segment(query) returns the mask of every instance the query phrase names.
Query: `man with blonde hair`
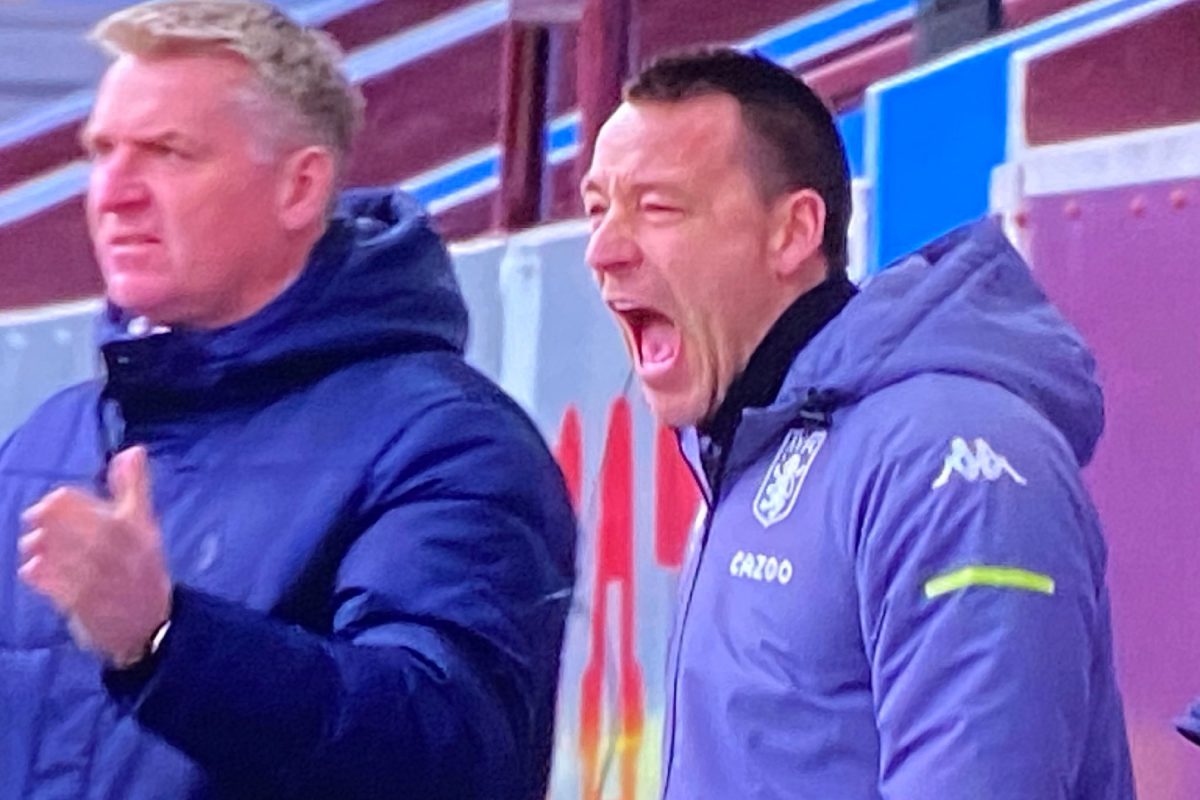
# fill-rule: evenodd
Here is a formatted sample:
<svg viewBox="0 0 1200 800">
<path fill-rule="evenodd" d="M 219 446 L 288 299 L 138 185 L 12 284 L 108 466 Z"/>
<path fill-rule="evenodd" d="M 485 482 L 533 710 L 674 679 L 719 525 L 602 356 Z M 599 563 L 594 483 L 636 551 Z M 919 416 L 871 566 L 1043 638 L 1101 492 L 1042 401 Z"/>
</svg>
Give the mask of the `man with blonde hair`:
<svg viewBox="0 0 1200 800">
<path fill-rule="evenodd" d="M 536 430 L 512 402 L 462 360 L 467 315 L 444 248 L 413 201 L 390 191 L 335 192 L 361 113 L 362 98 L 343 76 L 332 40 L 259 3 L 175 0 L 137 5 L 102 21 L 93 36 L 114 55 L 81 138 L 93 162 L 86 214 L 109 305 L 100 325 L 105 378 L 70 388 L 45 403 L 0 451 L 0 798 L 435 798 L 513 800 L 545 796 L 561 637 L 572 586 L 574 523 L 561 477 Z"/>
</svg>

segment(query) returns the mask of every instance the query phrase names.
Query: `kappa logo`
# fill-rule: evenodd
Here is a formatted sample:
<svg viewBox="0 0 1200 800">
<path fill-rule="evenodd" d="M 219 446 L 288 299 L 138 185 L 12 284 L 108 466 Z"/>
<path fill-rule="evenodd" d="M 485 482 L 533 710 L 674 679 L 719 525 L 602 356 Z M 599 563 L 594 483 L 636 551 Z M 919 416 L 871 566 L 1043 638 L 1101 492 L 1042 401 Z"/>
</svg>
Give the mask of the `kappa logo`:
<svg viewBox="0 0 1200 800">
<path fill-rule="evenodd" d="M 827 436 L 825 430 L 809 431 L 802 429 L 791 429 L 768 468 L 763 481 L 753 502 L 753 513 L 757 520 L 766 528 L 785 519 L 791 512 L 812 464 Z"/>
<path fill-rule="evenodd" d="M 943 469 L 939 476 L 932 482 L 931 489 L 935 490 L 947 484 L 953 474 L 957 473 L 969 482 L 974 482 L 980 480 L 995 481 L 1006 475 L 1023 487 L 1028 482 L 1015 469 L 1004 456 L 998 455 L 984 439 L 978 438 L 973 440 L 974 450 L 963 437 L 955 437 L 950 444 L 950 452 L 945 458 Z"/>
</svg>

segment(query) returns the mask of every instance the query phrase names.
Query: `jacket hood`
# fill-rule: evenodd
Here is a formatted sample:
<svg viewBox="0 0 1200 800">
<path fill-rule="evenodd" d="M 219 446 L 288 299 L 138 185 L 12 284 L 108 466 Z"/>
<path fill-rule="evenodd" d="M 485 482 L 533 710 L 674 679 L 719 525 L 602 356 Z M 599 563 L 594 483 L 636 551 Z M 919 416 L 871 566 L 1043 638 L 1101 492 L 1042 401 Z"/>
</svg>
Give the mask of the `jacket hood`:
<svg viewBox="0 0 1200 800">
<path fill-rule="evenodd" d="M 286 380 L 329 370 L 343 363 L 403 352 L 446 350 L 462 353 L 467 333 L 467 314 L 445 247 L 429 226 L 428 218 L 413 199 L 394 190 L 352 190 L 342 195 L 326 232 L 314 248 L 302 275 L 276 299 L 248 319 L 217 330 L 170 329 L 141 330 L 122 309 L 110 305 L 100 322 L 100 338 L 112 389 L 117 394 L 180 394 L 226 390 L 237 393 L 270 383 L 272 373 Z"/>
<path fill-rule="evenodd" d="M 1062 432 L 1082 466 L 1090 460 L 1104 425 L 1102 393 L 1095 379 L 1095 361 L 1077 332 L 1048 301 L 1023 260 L 994 222 L 984 220 L 953 231 L 892 266 L 873 279 L 802 352 L 790 370 L 776 405 L 802 403 L 832 406 L 857 400 L 903 380 L 927 373 L 959 375 L 993 383 L 1024 399 Z"/>
</svg>

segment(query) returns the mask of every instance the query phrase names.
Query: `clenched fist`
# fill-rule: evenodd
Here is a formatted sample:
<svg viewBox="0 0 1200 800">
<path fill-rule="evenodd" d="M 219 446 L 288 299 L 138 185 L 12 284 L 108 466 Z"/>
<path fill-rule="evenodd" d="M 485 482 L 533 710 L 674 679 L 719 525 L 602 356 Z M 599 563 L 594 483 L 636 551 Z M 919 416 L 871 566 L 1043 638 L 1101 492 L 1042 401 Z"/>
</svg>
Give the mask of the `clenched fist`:
<svg viewBox="0 0 1200 800">
<path fill-rule="evenodd" d="M 156 631 L 163 625 L 170 615 L 171 582 L 164 560 L 161 532 L 153 511 L 146 451 L 138 446 L 118 453 L 109 464 L 108 478 L 113 500 L 104 500 L 72 487 L 53 490 L 24 513 L 23 518 L 30 531 L 19 542 L 23 562 L 19 575 L 30 587 L 47 597 L 68 620 L 73 636 L 80 645 L 97 651 L 116 667 L 127 666 L 141 659 Z"/>
</svg>

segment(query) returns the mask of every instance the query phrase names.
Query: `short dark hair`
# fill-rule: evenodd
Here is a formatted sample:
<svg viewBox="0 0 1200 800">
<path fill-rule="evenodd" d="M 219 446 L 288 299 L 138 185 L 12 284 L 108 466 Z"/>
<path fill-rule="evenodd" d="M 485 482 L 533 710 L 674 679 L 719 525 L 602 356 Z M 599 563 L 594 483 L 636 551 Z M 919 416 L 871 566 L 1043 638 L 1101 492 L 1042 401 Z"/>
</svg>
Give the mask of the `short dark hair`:
<svg viewBox="0 0 1200 800">
<path fill-rule="evenodd" d="M 707 48 L 670 54 L 654 60 L 624 87 L 625 101 L 677 102 L 715 94 L 728 94 L 739 103 L 744 124 L 751 135 L 751 155 L 763 195 L 768 199 L 801 188 L 811 188 L 821 196 L 827 208 L 822 247 L 831 275 L 844 274 L 847 263 L 847 229 L 851 212 L 850 176 L 845 149 L 829 109 L 800 78 L 757 53 L 745 53 L 729 48 Z"/>
</svg>

